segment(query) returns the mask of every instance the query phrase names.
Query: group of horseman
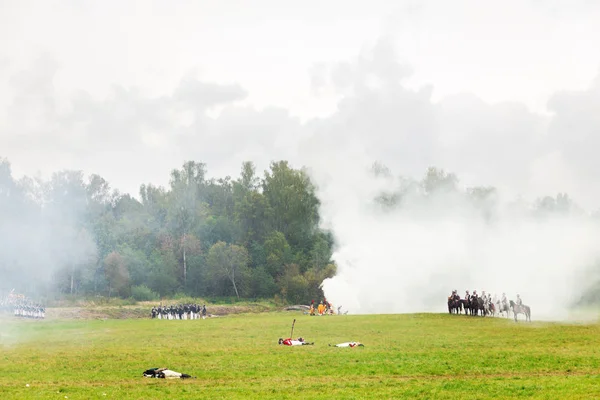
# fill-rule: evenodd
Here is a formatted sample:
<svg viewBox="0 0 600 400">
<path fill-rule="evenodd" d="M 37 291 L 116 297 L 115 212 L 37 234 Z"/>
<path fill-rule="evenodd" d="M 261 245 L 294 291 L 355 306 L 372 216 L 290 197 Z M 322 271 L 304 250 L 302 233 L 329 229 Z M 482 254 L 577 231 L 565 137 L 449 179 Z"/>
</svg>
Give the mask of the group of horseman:
<svg viewBox="0 0 600 400">
<path fill-rule="evenodd" d="M 466 315 L 479 315 L 486 316 L 506 312 L 508 317 L 508 312 L 510 311 L 509 302 L 504 292 L 500 300 L 495 294 L 493 298 L 483 290 L 480 296 L 475 289 L 472 294 L 467 289 L 462 300 L 457 290 L 453 290 L 451 295 L 448 298 L 448 309 L 449 313 L 459 313 L 464 310 Z M 518 293 L 515 304 L 519 307 L 523 305 L 522 299 Z"/>
</svg>

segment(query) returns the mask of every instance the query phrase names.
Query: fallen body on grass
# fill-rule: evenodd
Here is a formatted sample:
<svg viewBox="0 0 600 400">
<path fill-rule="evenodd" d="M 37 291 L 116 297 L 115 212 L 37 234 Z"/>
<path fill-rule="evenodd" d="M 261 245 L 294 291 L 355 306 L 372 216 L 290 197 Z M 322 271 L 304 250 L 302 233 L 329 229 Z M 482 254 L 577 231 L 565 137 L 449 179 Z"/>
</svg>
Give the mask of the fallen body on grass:
<svg viewBox="0 0 600 400">
<path fill-rule="evenodd" d="M 153 368 L 146 370 L 143 374 L 144 377 L 154 378 L 171 379 L 178 379 L 195 378 L 190 375 L 174 371 L 167 368 Z"/>
<path fill-rule="evenodd" d="M 290 338 L 285 339 L 281 338 L 279 338 L 278 344 L 281 345 L 291 346 L 306 345 L 314 345 L 314 342 L 307 342 L 301 337 L 296 340 L 294 340 Z"/>
<path fill-rule="evenodd" d="M 354 342 L 354 341 L 352 342 L 347 342 L 336 344 L 335 345 L 329 344 L 329 346 L 334 347 L 352 347 L 350 348 L 356 347 L 360 347 L 358 346 L 364 347 L 364 344 L 363 344 L 359 342 Z"/>
</svg>

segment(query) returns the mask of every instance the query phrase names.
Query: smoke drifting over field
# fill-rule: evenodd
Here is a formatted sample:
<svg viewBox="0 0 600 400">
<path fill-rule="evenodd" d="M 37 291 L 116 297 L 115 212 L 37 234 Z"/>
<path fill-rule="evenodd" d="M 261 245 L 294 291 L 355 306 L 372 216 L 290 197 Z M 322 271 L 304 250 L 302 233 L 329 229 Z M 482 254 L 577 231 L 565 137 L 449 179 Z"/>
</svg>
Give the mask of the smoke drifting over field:
<svg viewBox="0 0 600 400">
<path fill-rule="evenodd" d="M 15 172 L 13 178 L 70 169 L 101 174 L 114 189 L 136 196 L 142 182 L 168 186 L 169 171 L 188 159 L 206 163 L 211 176 L 237 175 L 242 161 L 254 161 L 261 172 L 273 160 L 289 160 L 295 167 L 306 166 L 318 187 L 323 226 L 335 234 L 338 275 L 323 284 L 328 299 L 353 313 L 444 311 L 446 298 L 453 289 L 505 294 L 514 299 L 519 292 L 535 318 L 566 318 L 568 307 L 598 280 L 599 222 L 573 208 L 561 209 L 556 193 L 565 193 L 587 211 L 596 212 L 600 197 L 600 113 L 600 75 L 583 85 L 597 59 L 599 5 L 577 1 L 565 12 L 534 2 L 484 3 L 425 2 L 421 5 L 374 2 L 367 11 L 362 2 L 337 2 L 316 12 L 305 6 L 294 10 L 275 2 L 262 11 L 200 6 L 197 2 L 179 1 L 177 7 L 167 4 L 139 13 L 135 3 L 119 4 L 81 5 L 75 14 L 41 1 L 34 8 L 41 11 L 32 17 L 28 7 L 5 7 L 0 14 L 0 115 L 0 156 L 8 158 Z M 94 274 L 98 269 L 97 245 L 81 226 L 83 208 L 62 198 L 61 193 L 78 189 L 77 176 L 58 175 L 43 184 L 43 199 L 34 205 L 21 200 L 9 170 L 0 163 L 0 203 L 5 189 L 13 201 L 0 204 L 0 290 L 10 290 L 13 284 L 36 293 L 30 282 L 47 282 L 58 272 L 64 294 L 74 274 Z M 431 165 L 458 175 L 457 191 L 434 185 L 425 191 L 409 179 L 421 180 Z M 465 189 L 484 185 L 498 188 L 492 197 L 467 194 Z M 96 192 L 66 198 L 111 197 L 107 186 L 99 180 Z M 519 196 L 532 205 L 539 197 L 552 196 L 550 203 L 533 213 Z M 389 166 L 392 175 L 374 175 L 370 168 L 375 160 Z M 384 20 L 390 34 L 376 41 L 379 20 Z M 127 25 L 136 34 L 125 39 L 113 24 Z M 33 178 L 24 182 L 29 188 L 42 184 Z M 387 206 L 375 199 L 387 192 Z M 461 92 L 466 88 L 481 90 L 479 95 Z M 490 99 L 527 100 L 492 103 Z M 299 76 L 314 62 L 308 77 Z M 232 37 L 232 26 L 244 30 Z M 359 52 L 357 43 L 370 43 Z M 545 105 L 533 111 L 532 102 Z M 142 220 L 141 228 L 155 229 Z M 98 14 L 106 18 L 98 28 Z"/>
<path fill-rule="evenodd" d="M 560 92 L 553 95 L 548 105 L 551 116 L 535 114 L 517 103 L 486 104 L 472 95 L 459 95 L 433 102 L 427 88 L 410 90 L 397 82 L 409 70 L 398 63 L 393 51 L 382 41 L 369 53 L 362 55 L 356 63 L 350 91 L 331 120 L 316 127 L 314 136 L 304 144 L 312 175 L 318 186 L 324 228 L 331 229 L 336 238 L 337 250 L 333 257 L 338 265 L 338 275 L 323 284 L 326 298 L 354 313 L 446 311 L 446 298 L 455 288 L 463 298 L 466 290 L 490 293 L 515 299 L 517 292 L 531 308 L 534 318 L 567 319 L 569 311 L 598 280 L 596 275 L 600 253 L 600 223 L 588 211 L 597 211 L 600 187 L 596 184 L 598 161 L 585 150 L 597 137 L 589 133 L 600 128 L 600 121 L 589 115 L 591 105 L 600 106 L 600 82 L 597 78 L 588 90 L 580 92 Z M 456 174 L 457 183 L 443 173 L 425 175 L 431 165 Z M 391 167 L 374 174 L 369 166 L 376 159 Z M 387 207 L 375 200 L 383 194 L 387 196 Z M 574 135 L 581 140 L 567 143 L 567 138 Z M 375 87 L 368 85 L 373 78 L 381 84 Z"/>
<path fill-rule="evenodd" d="M 2 278 L 0 285 L 0 295 L 5 295 L 11 290 L 31 296 L 33 301 L 39 301 L 41 296 L 46 294 L 46 285 L 56 278 L 61 284 L 61 289 L 68 293 L 71 278 L 75 275 L 84 273 L 82 267 L 97 263 L 97 249 L 95 239 L 83 226 L 87 206 L 86 202 L 87 194 L 79 183 L 84 181 L 81 173 L 57 173 L 49 181 L 27 178 L 18 183 L 13 180 L 8 162 L 0 159 L 0 216 L 2 220 L 0 227 L 0 239 L 2 243 L 0 250 L 0 274 Z"/>
<path fill-rule="evenodd" d="M 340 305 L 354 313 L 380 313 L 445 311 L 445 300 L 454 288 L 464 297 L 465 290 L 501 295 L 503 291 L 513 301 L 518 293 L 531 308 L 534 319 L 568 319 L 570 309 L 590 287 L 590 267 L 598 260 L 600 231 L 599 226 L 585 215 L 533 213 L 519 205 L 500 201 L 479 206 L 465 194 L 434 193 L 429 196 L 405 194 L 396 206 L 384 207 L 374 202 L 375 191 L 365 191 L 362 185 L 342 187 L 331 184 L 321 193 L 326 202 L 323 211 L 337 240 L 338 248 L 333 257 L 338 265 L 338 276 L 323 282 L 325 296 L 336 305 Z M 373 184 L 373 175 L 354 171 L 353 181 Z M 380 189 L 385 192 L 398 183 L 390 179 L 379 179 Z"/>
</svg>

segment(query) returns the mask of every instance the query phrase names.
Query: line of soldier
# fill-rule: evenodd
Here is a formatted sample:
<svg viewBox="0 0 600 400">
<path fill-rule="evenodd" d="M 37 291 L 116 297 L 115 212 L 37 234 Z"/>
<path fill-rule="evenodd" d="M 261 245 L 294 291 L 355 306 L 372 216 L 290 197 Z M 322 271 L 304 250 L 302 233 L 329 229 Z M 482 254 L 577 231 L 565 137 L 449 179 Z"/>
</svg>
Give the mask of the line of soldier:
<svg viewBox="0 0 600 400">
<path fill-rule="evenodd" d="M 14 316 L 28 318 L 45 319 L 45 309 L 42 305 L 36 304 L 19 304 L 15 305 L 14 312 Z"/>
<path fill-rule="evenodd" d="M 180 304 L 176 305 L 169 305 L 163 306 L 161 305 L 152 307 L 151 312 L 151 318 L 174 320 L 191 320 L 200 318 L 205 319 L 207 315 L 206 305 L 190 304 Z"/>
<path fill-rule="evenodd" d="M 45 319 L 45 307 L 38 303 L 34 302 L 22 295 L 15 295 L 11 292 L 9 296 L 0 297 L 0 312 L 5 313 L 10 313 L 17 317 L 41 319 Z"/>
</svg>

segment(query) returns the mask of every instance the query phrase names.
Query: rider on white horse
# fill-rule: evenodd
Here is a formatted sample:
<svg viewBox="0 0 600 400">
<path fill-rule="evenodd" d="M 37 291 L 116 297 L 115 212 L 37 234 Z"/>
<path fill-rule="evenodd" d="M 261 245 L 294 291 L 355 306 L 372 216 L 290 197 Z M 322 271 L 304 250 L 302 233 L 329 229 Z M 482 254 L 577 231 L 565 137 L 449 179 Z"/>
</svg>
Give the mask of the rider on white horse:
<svg viewBox="0 0 600 400">
<path fill-rule="evenodd" d="M 518 306 L 522 306 L 523 304 L 522 299 L 521 299 L 519 294 L 517 294 L 517 298 L 516 303 Z"/>
</svg>

